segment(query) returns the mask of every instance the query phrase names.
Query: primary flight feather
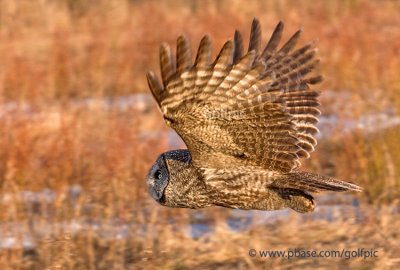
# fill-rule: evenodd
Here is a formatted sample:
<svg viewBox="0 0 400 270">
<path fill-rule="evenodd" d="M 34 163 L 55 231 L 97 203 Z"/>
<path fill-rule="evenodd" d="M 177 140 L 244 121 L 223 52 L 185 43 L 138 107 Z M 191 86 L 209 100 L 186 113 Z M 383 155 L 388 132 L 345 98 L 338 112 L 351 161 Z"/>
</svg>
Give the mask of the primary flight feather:
<svg viewBox="0 0 400 270">
<path fill-rule="evenodd" d="M 261 28 L 258 20 L 254 19 L 252 23 L 248 51 L 244 52 L 243 38 L 239 31 L 235 31 L 234 39 L 226 42 L 214 61 L 211 58 L 211 39 L 206 35 L 201 41 L 193 63 L 190 42 L 184 35 L 177 39 L 176 58 L 167 44 L 162 44 L 160 48 L 160 64 L 162 83 L 153 72 L 148 72 L 147 76 L 149 87 L 160 109 L 167 124 L 177 132 L 186 144 L 188 150 L 175 150 L 161 154 L 147 176 L 148 189 L 153 198 L 163 206 L 197 208 L 215 205 L 234 208 L 247 209 L 274 210 L 285 208 L 291 208 L 299 212 L 311 212 L 315 207 L 315 200 L 309 193 L 327 190 L 333 191 L 362 190 L 359 186 L 332 178 L 298 170 L 300 166 L 300 158 L 308 158 L 317 144 L 314 134 L 318 132 L 316 125 L 320 112 L 317 108 L 319 92 L 309 87 L 322 81 L 322 76 L 311 74 L 318 62 L 313 41 L 295 50 L 302 30 L 297 31 L 285 44 L 279 47 L 283 29 L 283 23 L 279 22 L 265 47 L 261 46 Z"/>
</svg>

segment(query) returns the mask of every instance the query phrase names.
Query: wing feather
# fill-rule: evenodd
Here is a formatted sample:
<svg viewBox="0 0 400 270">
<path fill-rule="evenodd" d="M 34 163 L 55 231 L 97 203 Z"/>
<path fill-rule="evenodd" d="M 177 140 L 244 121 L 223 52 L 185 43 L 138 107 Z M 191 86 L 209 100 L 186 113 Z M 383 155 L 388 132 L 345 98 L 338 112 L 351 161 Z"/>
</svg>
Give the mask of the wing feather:
<svg viewBox="0 0 400 270">
<path fill-rule="evenodd" d="M 211 53 L 212 51 L 211 46 L 211 41 L 210 37 L 207 35 L 202 38 L 202 39 L 199 46 L 195 62 L 195 67 L 200 70 L 203 69 L 209 68 L 211 64 Z"/>
<path fill-rule="evenodd" d="M 147 74 L 147 79 L 148 85 L 154 98 L 155 98 L 156 102 L 160 105 L 161 99 L 161 95 L 163 90 L 163 86 L 162 85 L 154 73 L 155 72 L 149 71 Z"/>
<path fill-rule="evenodd" d="M 243 54 L 243 38 L 240 32 L 236 30 L 234 36 L 234 46 L 235 46 L 233 58 L 233 63 L 235 64 L 242 58 Z"/>
<path fill-rule="evenodd" d="M 174 62 L 170 46 L 168 44 L 164 43 L 160 46 L 160 64 L 162 80 L 164 85 L 164 87 L 166 87 L 170 79 L 175 73 L 175 62 Z"/>
<path fill-rule="evenodd" d="M 214 63 L 212 73 L 210 78 L 207 84 L 202 91 L 201 96 L 207 96 L 211 94 L 222 82 L 226 77 L 229 74 L 233 59 L 233 43 L 231 40 L 226 42 L 217 57 Z"/>
<path fill-rule="evenodd" d="M 249 42 L 248 52 L 250 52 L 254 50 L 257 54 L 260 49 L 261 45 L 261 27 L 258 19 L 256 18 L 254 18 L 252 22 L 251 29 L 250 37 Z"/>
<path fill-rule="evenodd" d="M 186 36 L 182 35 L 178 37 L 177 42 L 177 61 L 176 59 L 177 65 L 176 70 L 177 74 L 181 74 L 192 66 L 191 59 L 191 50 L 189 41 Z"/>
<path fill-rule="evenodd" d="M 293 50 L 293 49 L 296 45 L 299 39 L 302 32 L 302 29 L 296 31 L 294 35 L 285 43 L 279 51 L 278 54 L 285 54 L 285 55 L 289 53 L 289 52 Z"/>
<path fill-rule="evenodd" d="M 226 42 L 213 63 L 211 59 L 211 40 L 207 35 L 201 40 L 194 64 L 191 61 L 190 43 L 186 37 L 182 36 L 177 39 L 176 65 L 169 45 L 163 44 L 160 49 L 160 60 L 162 85 L 150 71 L 147 76 L 149 87 L 160 107 L 168 124 L 175 129 L 185 142 L 192 156 L 193 164 L 199 167 L 212 168 L 222 165 L 226 168 L 235 168 L 239 166 L 257 167 L 280 172 L 291 172 L 300 165 L 299 158 L 308 156 L 314 149 L 317 142 L 313 136 L 319 130 L 314 126 L 318 121 L 318 91 L 310 89 L 310 85 L 316 84 L 323 80 L 321 76 L 310 75 L 317 65 L 315 43 L 311 42 L 295 50 L 302 31 L 298 31 L 279 49 L 284 26 L 282 22 L 278 23 L 267 44 L 261 53 L 261 28 L 258 19 L 252 21 L 248 52 L 243 56 L 243 39 L 241 33 L 236 30 L 233 39 Z"/>
<path fill-rule="evenodd" d="M 276 51 L 280 42 L 282 36 L 284 25 L 282 21 L 280 21 L 276 27 L 269 40 L 261 55 L 261 59 L 267 61 Z"/>
</svg>

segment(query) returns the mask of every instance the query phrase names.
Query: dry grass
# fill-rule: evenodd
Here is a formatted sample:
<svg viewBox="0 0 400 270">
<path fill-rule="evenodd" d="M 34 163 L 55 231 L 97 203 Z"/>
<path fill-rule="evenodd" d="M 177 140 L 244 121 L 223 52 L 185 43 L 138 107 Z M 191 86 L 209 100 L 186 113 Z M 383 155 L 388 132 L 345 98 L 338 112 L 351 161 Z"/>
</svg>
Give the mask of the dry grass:
<svg viewBox="0 0 400 270">
<path fill-rule="evenodd" d="M 394 128 L 368 136 L 361 133 L 342 135 L 339 127 L 327 140 L 321 141 L 319 149 L 305 165 L 317 171 L 323 171 L 362 184 L 367 191 L 359 195 L 366 218 L 361 221 L 343 219 L 340 215 L 331 222 L 311 220 L 302 223 L 294 212 L 286 223 L 275 225 L 257 225 L 237 234 L 227 229 L 222 217 L 229 215 L 230 210 L 214 208 L 203 210 L 216 230 L 210 236 L 197 239 L 191 238 L 186 231 L 194 212 L 189 210 L 160 208 L 148 198 L 143 178 L 157 154 L 167 149 L 167 142 L 158 138 L 143 138 L 140 132 L 149 129 L 164 130 L 163 121 L 152 106 L 145 115 L 134 108 L 123 110 L 116 108 L 104 109 L 88 106 L 74 106 L 75 102 L 88 97 L 98 100 L 104 97 L 115 98 L 147 90 L 144 73 L 148 69 L 158 70 L 157 49 L 162 40 L 173 44 L 180 33 L 187 32 L 196 47 L 202 35 L 207 32 L 213 37 L 215 52 L 238 26 L 247 39 L 250 21 L 255 15 L 262 23 L 265 33 L 270 32 L 280 18 L 286 22 L 285 38 L 299 27 L 304 26 L 303 42 L 318 38 L 322 63 L 321 72 L 327 76 L 321 88 L 347 94 L 340 101 L 329 95 L 321 96 L 325 115 L 334 114 L 343 120 L 391 108 L 398 112 L 400 104 L 400 4 L 395 1 L 376 1 L 370 0 L 302 2 L 296 1 L 206 1 L 126 1 L 122 0 L 102 1 L 77 0 L 39 1 L 0 1 L 0 177 L 2 205 L 5 210 L 0 213 L 0 226 L 17 222 L 28 229 L 34 224 L 45 227 L 52 223 L 55 231 L 48 236 L 35 234 L 36 249 L 0 249 L 0 269 L 210 269 L 293 267 L 326 268 L 334 265 L 338 268 L 395 269 L 399 264 L 398 234 L 399 218 L 397 199 L 400 193 L 398 129 Z M 302 260 L 252 259 L 247 254 L 249 248 L 265 249 L 301 247 L 310 249 L 373 248 L 379 250 L 379 258 L 365 261 L 358 259 L 306 259 Z M 114 221 L 120 224 L 130 224 L 127 237 L 108 239 L 90 226 L 76 234 L 56 224 L 76 219 Z M 22 191 L 49 188 L 57 192 L 57 198 L 49 204 L 39 203 L 39 210 L 32 211 L 20 197 Z M 72 205 L 68 186 L 79 184 L 84 189 L 77 202 Z M 5 114 L 1 114 L 11 101 L 17 105 Z M 143 234 L 139 233 L 145 224 L 149 227 Z"/>
<path fill-rule="evenodd" d="M 271 224 L 255 225 L 239 233 L 229 229 L 224 221 L 216 216 L 226 213 L 227 209 L 217 209 L 213 216 L 213 233 L 197 239 L 190 238 L 187 229 L 191 222 L 182 217 L 177 225 L 166 220 L 169 211 L 158 207 L 151 207 L 151 214 L 146 217 L 136 209 L 135 216 L 129 214 L 126 221 L 137 225 L 130 225 L 125 237 L 108 239 L 104 234 L 90 227 L 73 234 L 67 230 L 61 230 L 47 237 L 37 237 L 38 248 L 32 249 L 0 250 L 0 269 L 233 269 L 260 269 L 304 267 L 308 269 L 318 268 L 351 269 L 363 267 L 367 269 L 397 269 L 399 261 L 399 213 L 393 212 L 393 207 L 383 206 L 378 209 L 365 205 L 361 209 L 364 216 L 362 221 L 352 218 L 344 218 L 339 212 L 335 214 L 332 221 L 308 219 L 292 212 L 286 220 Z M 320 251 L 370 249 L 378 251 L 376 258 L 291 258 L 252 258 L 247 254 L 251 248 L 258 250 L 277 250 L 300 249 Z M 138 233 L 145 223 L 150 230 L 144 235 Z M 110 229 L 116 225 L 103 225 L 103 229 Z M 44 216 L 35 218 L 37 222 L 43 220 Z M 64 207 L 58 207 L 57 211 L 64 211 Z M 114 207 L 109 205 L 105 212 Z M 263 213 L 258 213 L 258 217 L 262 217 Z M 180 210 L 180 214 L 187 215 Z"/>
<path fill-rule="evenodd" d="M 2 1 L 0 20 L 1 91 L 3 100 L 33 101 L 74 97 L 106 95 L 121 95 L 146 90 L 144 71 L 151 69 L 158 69 L 157 52 L 159 44 L 163 41 L 174 43 L 177 36 L 183 32 L 188 34 L 196 47 L 202 35 L 209 33 L 213 38 L 216 52 L 226 39 L 232 37 L 234 27 L 239 27 L 247 36 L 251 19 L 257 15 L 264 27 L 264 33 L 270 32 L 278 20 L 286 21 L 286 37 L 304 25 L 303 42 L 318 38 L 324 73 L 327 77 L 325 87 L 339 91 L 351 90 L 360 94 L 369 89 L 391 89 L 388 94 L 395 94 L 399 88 L 399 63 L 400 45 L 399 16 L 400 4 L 395 1 L 368 1 L 354 0 L 345 2 L 327 1 L 300 4 L 296 1 L 247 1 L 246 6 L 240 1 L 127 1 L 120 0 L 104 1 L 73 0 L 53 1 L 43 0 L 38 2 L 26 1 Z"/>
</svg>

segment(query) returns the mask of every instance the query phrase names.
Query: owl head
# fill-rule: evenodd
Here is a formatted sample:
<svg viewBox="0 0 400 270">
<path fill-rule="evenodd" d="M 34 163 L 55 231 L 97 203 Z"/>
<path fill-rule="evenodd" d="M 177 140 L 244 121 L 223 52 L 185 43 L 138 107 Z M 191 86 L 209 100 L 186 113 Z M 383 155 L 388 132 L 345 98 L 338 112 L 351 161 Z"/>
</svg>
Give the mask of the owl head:
<svg viewBox="0 0 400 270">
<path fill-rule="evenodd" d="M 165 152 L 159 156 L 147 175 L 147 184 L 148 190 L 153 199 L 162 205 L 175 206 L 173 200 L 175 198 L 179 197 L 184 186 L 184 181 L 174 181 L 177 179 L 183 179 L 190 181 L 193 176 L 190 154 L 188 150 L 175 150 L 173 151 Z"/>
</svg>

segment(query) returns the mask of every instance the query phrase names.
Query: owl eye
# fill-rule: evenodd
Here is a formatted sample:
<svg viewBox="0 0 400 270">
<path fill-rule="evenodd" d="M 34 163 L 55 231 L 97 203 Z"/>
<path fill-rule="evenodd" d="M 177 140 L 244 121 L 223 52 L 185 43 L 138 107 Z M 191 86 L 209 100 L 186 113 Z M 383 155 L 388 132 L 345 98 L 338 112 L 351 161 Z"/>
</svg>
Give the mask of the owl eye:
<svg viewBox="0 0 400 270">
<path fill-rule="evenodd" d="M 157 170 L 154 174 L 154 178 L 160 180 L 162 179 L 162 174 L 161 170 Z"/>
</svg>

